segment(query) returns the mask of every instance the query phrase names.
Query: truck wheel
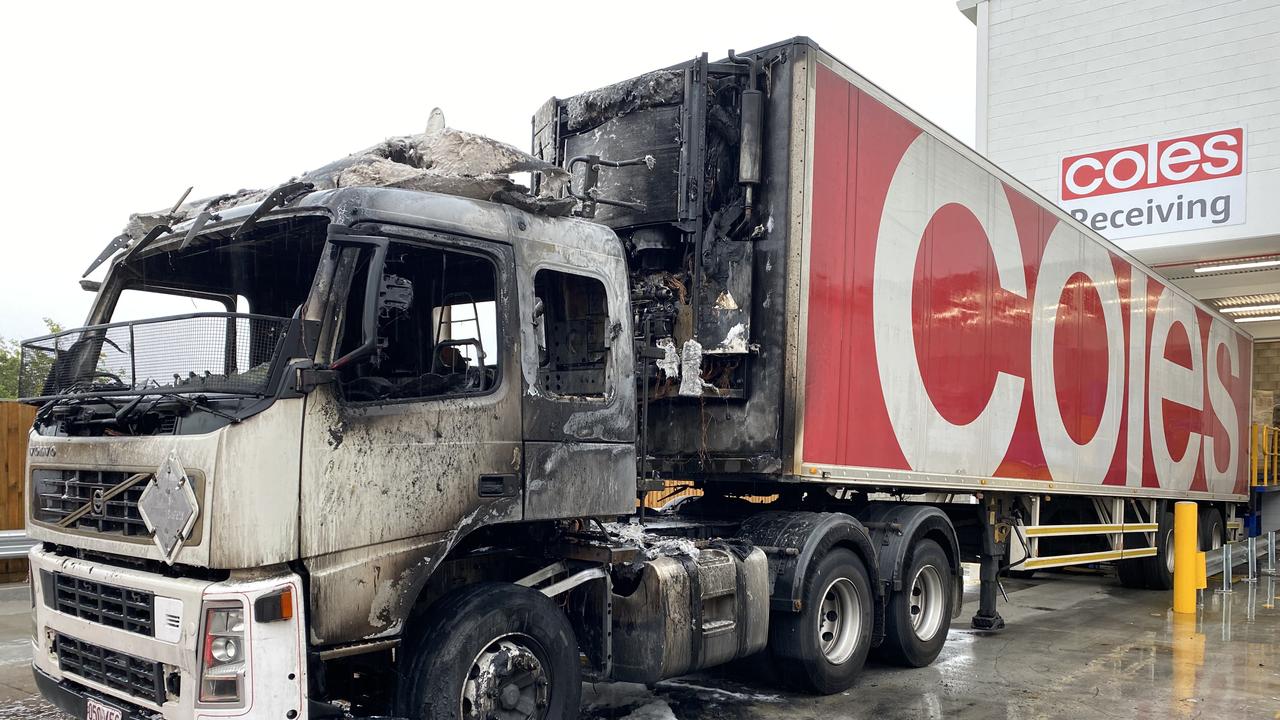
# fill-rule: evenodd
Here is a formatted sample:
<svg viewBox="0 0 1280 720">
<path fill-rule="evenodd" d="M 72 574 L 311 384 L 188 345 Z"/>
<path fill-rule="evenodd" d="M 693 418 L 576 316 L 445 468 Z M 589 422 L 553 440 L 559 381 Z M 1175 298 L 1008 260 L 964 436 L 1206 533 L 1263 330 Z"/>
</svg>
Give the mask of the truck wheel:
<svg viewBox="0 0 1280 720">
<path fill-rule="evenodd" d="M 1117 575 L 1122 587 L 1133 589 L 1147 589 L 1147 570 L 1146 565 L 1149 558 L 1136 559 L 1122 560 L 1116 563 Z"/>
<path fill-rule="evenodd" d="M 776 672 L 785 683 L 798 689 L 821 694 L 833 694 L 849 688 L 860 674 L 870 648 L 873 618 L 871 585 L 863 562 L 851 550 L 836 548 L 814 565 L 805 582 L 802 611 L 798 613 L 779 612 L 772 615 L 769 646 Z"/>
<path fill-rule="evenodd" d="M 1146 579 L 1146 587 L 1155 590 L 1170 590 L 1173 586 L 1173 552 L 1174 548 L 1173 529 L 1173 513 L 1164 511 L 1160 516 L 1157 537 L 1157 555 L 1145 559 Z"/>
<path fill-rule="evenodd" d="M 917 543 L 905 573 L 903 589 L 893 594 L 887 607 L 885 639 L 878 652 L 889 662 L 909 667 L 924 667 L 933 662 L 941 651 L 948 633 L 951 617 L 952 576 L 945 553 L 935 541 L 926 539 Z"/>
<path fill-rule="evenodd" d="M 410 655 L 407 691 L 401 695 L 405 714 L 417 720 L 474 720 L 497 718 L 516 720 L 555 720 L 577 716 L 581 691 L 579 656 L 575 634 L 566 617 L 551 599 L 532 589 L 503 583 L 478 583 L 448 596 L 431 610 L 431 618 L 417 637 Z"/>
<path fill-rule="evenodd" d="M 1224 542 L 1224 523 L 1221 511 L 1213 507 L 1202 508 L 1199 519 L 1199 542 L 1201 551 L 1208 551 L 1220 549 Z"/>
</svg>

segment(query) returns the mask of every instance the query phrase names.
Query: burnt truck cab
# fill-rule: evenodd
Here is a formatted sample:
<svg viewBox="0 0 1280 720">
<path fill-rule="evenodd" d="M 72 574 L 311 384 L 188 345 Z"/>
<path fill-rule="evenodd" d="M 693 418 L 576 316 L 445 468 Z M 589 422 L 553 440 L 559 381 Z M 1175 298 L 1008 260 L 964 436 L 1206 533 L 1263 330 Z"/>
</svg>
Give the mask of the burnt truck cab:
<svg viewBox="0 0 1280 720">
<path fill-rule="evenodd" d="M 25 342 L 22 393 L 41 408 L 30 438 L 27 527 L 40 544 L 31 554 L 35 606 L 34 666 L 44 694 L 81 717 L 90 701 L 133 715 L 307 717 L 314 669 L 324 660 L 396 644 L 421 594 L 444 591 L 439 565 L 466 541 L 483 555 L 475 530 L 498 544 L 504 524 L 629 514 L 635 509 L 636 423 L 631 311 L 624 251 L 612 229 L 582 220 L 535 216 L 509 206 L 439 194 L 384 188 L 352 188 L 305 193 L 264 215 L 248 204 L 187 224 L 123 252 L 112 262 L 85 327 Z M 175 299 L 196 312 L 121 321 L 122 307 L 160 307 Z"/>
</svg>

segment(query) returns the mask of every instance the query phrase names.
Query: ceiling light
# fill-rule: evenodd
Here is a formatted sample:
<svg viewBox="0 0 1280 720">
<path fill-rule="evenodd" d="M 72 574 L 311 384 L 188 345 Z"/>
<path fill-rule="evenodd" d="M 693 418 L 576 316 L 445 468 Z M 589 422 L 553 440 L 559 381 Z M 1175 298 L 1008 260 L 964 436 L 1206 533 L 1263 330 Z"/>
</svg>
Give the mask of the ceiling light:
<svg viewBox="0 0 1280 720">
<path fill-rule="evenodd" d="M 1274 267 L 1280 266 L 1280 259 L 1267 259 L 1237 263 L 1201 266 L 1194 268 L 1194 272 L 1199 273 L 1222 272 L 1240 270 Z"/>
<path fill-rule="evenodd" d="M 1239 323 L 1252 322 L 1275 321 L 1280 321 L 1280 315 L 1270 315 L 1266 316 L 1259 316 L 1251 317 L 1235 318 L 1235 322 Z"/>
<path fill-rule="evenodd" d="M 1238 313 L 1262 311 L 1271 311 L 1280 310 L 1280 302 L 1273 304 L 1252 305 L 1233 307 L 1222 308 L 1221 311 L 1227 313 Z"/>
</svg>

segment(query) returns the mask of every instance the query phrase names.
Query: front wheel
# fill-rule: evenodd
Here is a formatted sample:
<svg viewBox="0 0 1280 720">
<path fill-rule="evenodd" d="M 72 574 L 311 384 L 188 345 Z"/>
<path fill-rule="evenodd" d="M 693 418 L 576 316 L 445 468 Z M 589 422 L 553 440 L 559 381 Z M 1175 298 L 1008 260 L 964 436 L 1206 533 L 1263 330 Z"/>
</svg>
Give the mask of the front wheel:
<svg viewBox="0 0 1280 720">
<path fill-rule="evenodd" d="M 805 582 L 802 611 L 798 613 L 776 612 L 771 619 L 769 646 L 776 672 L 788 684 L 798 689 L 821 694 L 833 694 L 849 688 L 860 674 L 869 651 L 873 624 L 872 593 L 868 574 L 861 559 L 851 551 L 837 547 L 814 565 Z"/>
<path fill-rule="evenodd" d="M 945 554 L 936 541 L 925 539 L 916 544 L 903 577 L 905 581 L 902 590 L 894 593 L 887 608 L 885 640 L 878 650 L 885 659 L 896 664 L 912 667 L 928 666 L 939 654 L 946 640 L 951 618 L 952 574 Z"/>
<path fill-rule="evenodd" d="M 535 590 L 503 583 L 482 583 L 462 589 L 440 601 L 431 611 L 431 619 L 413 640 L 406 690 L 401 697 L 404 714 L 417 720 L 555 720 L 577 716 L 581 690 L 579 659 L 575 634 L 566 617 L 550 599 Z"/>
</svg>

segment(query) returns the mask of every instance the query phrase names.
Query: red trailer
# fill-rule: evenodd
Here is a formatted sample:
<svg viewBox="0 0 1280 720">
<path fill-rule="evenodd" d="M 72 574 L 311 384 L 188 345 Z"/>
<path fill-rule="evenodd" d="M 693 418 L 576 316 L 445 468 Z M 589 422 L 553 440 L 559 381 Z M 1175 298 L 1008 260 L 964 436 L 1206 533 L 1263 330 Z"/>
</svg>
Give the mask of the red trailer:
<svg viewBox="0 0 1280 720">
<path fill-rule="evenodd" d="M 1246 499 L 1251 337 L 831 57 L 818 51 L 809 67 L 804 160 L 807 195 L 799 250 L 801 254 L 800 396 L 793 469 L 798 476 L 953 490 L 1000 490 L 1234 501 Z"/>
</svg>

